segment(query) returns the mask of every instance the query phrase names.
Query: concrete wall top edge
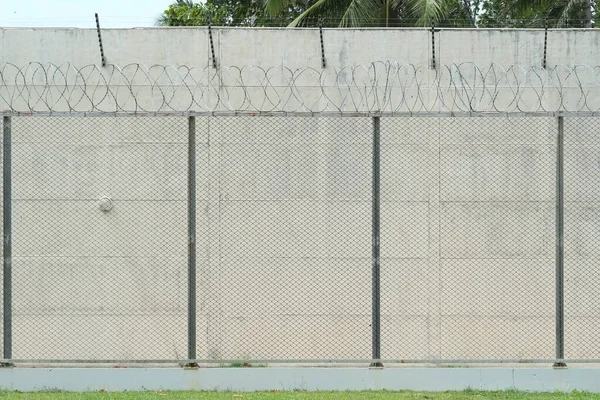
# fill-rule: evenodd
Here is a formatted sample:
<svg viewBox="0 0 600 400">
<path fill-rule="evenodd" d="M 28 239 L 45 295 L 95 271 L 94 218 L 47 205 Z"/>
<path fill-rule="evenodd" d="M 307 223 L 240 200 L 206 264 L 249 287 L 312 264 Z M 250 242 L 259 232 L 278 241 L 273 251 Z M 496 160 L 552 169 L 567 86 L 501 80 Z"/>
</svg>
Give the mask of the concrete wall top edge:
<svg viewBox="0 0 600 400">
<path fill-rule="evenodd" d="M 350 31 L 430 31 L 431 27 L 349 27 L 342 28 L 332 27 L 323 27 L 322 30 L 343 31 L 343 30 Z M 494 31 L 527 32 L 535 32 L 544 31 L 544 28 L 464 28 L 436 27 L 436 30 L 449 31 L 479 32 Z M 288 31 L 318 31 L 320 28 L 290 27 L 242 27 L 220 26 L 212 26 L 212 30 L 265 30 Z M 0 27 L 0 31 L 4 30 L 19 31 L 43 30 L 50 31 L 72 31 L 96 31 L 95 27 L 86 28 L 68 27 L 33 27 Z M 120 28 L 100 28 L 104 31 L 153 30 L 151 31 L 162 30 L 168 31 L 171 30 L 190 30 L 207 29 L 207 26 L 183 26 L 181 27 L 142 27 Z M 562 31 L 585 32 L 600 34 L 600 29 L 590 28 L 549 28 L 548 31 Z"/>
</svg>

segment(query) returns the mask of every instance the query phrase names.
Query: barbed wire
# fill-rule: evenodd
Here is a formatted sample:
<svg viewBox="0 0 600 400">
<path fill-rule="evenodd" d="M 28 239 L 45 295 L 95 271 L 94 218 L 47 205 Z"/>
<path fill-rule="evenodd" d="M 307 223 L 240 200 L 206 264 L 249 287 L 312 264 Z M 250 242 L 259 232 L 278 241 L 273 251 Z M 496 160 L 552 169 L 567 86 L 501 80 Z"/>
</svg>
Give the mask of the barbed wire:
<svg viewBox="0 0 600 400">
<path fill-rule="evenodd" d="M 336 112 L 343 113 L 408 113 L 457 112 L 504 113 L 600 112 L 600 66 L 576 65 L 557 65 L 550 68 L 490 65 L 482 67 L 472 63 L 441 65 L 436 70 L 428 66 L 382 61 L 364 65 L 356 65 L 339 68 L 328 67 L 324 69 L 309 67 L 303 68 L 246 66 L 213 67 L 129 64 L 121 67 L 114 65 L 103 67 L 94 64 L 77 67 L 69 63 L 57 65 L 33 62 L 20 66 L 8 63 L 0 67 L 0 110 L 7 112 L 33 113 L 211 113 L 223 111 L 245 113 L 267 112 L 306 113 Z"/>
</svg>

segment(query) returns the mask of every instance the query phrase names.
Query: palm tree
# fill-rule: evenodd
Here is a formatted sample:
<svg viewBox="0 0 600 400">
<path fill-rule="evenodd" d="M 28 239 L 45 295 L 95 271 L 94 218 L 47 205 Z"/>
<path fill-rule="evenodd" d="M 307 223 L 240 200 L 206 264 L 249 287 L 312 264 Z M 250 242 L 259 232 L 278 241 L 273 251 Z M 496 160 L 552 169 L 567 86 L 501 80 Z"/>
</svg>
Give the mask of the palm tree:
<svg viewBox="0 0 600 400">
<path fill-rule="evenodd" d="M 308 0 L 302 13 L 289 24 L 289 26 L 323 25 L 345 27 L 376 26 L 428 26 L 440 24 L 453 25 L 458 21 L 461 26 L 473 25 L 475 20 L 474 13 L 469 0 L 316 0 L 312 2 Z M 272 16 L 277 15 L 286 10 L 294 3 L 290 0 L 264 0 L 266 12 Z"/>
</svg>

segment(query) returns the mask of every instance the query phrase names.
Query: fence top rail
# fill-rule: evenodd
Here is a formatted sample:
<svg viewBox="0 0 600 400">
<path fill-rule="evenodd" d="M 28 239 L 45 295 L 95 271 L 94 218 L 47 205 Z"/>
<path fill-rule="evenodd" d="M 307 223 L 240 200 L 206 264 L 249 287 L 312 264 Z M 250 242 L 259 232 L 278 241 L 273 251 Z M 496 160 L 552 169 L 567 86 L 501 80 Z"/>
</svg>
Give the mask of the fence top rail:
<svg viewBox="0 0 600 400">
<path fill-rule="evenodd" d="M 404 64 L 388 61 L 378 61 L 365 65 L 354 65 L 341 68 L 289 68 L 285 66 L 262 67 L 254 65 L 221 67 L 204 66 L 127 64 L 123 66 L 109 65 L 102 67 L 98 65 L 48 64 L 33 62 L 22 65 L 7 63 L 0 66 L 0 109 L 4 115 L 67 115 L 123 114 L 146 115 L 231 115 L 318 116 L 322 115 L 361 116 L 503 116 L 552 116 L 558 113 L 578 115 L 600 115 L 600 65 L 556 65 L 550 68 L 491 65 L 481 66 L 471 63 L 440 65 L 434 69 L 427 65 Z"/>
</svg>

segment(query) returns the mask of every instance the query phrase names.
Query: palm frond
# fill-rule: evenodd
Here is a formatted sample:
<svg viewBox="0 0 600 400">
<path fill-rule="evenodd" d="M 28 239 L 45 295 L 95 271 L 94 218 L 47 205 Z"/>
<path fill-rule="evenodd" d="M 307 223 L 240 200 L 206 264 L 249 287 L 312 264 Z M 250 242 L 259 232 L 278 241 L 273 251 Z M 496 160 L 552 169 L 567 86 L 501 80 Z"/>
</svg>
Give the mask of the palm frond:
<svg viewBox="0 0 600 400">
<path fill-rule="evenodd" d="M 384 14 L 385 9 L 380 8 L 374 0 L 352 0 L 343 14 L 338 27 L 357 27 L 364 26 L 381 25 L 380 19 Z M 384 0 L 386 3 L 388 0 Z"/>
<path fill-rule="evenodd" d="M 589 14 L 591 14 L 591 8 L 592 6 L 589 0 L 568 0 L 563 2 L 553 10 L 557 16 L 557 20 L 556 27 L 563 27 L 567 26 L 567 22 L 569 18 L 573 11 L 580 11 L 581 13 L 580 18 L 584 19 L 588 14 L 584 10 L 585 6 L 589 8 Z M 590 16 L 590 21 L 585 22 L 591 22 L 591 15 Z"/>
<path fill-rule="evenodd" d="M 331 0 L 318 0 L 314 3 L 307 9 L 303 12 L 288 25 L 290 27 L 296 27 L 300 25 L 305 19 L 311 16 L 317 12 L 320 8 L 326 6 L 326 3 Z"/>
<path fill-rule="evenodd" d="M 290 7 L 294 2 L 294 0 L 263 0 L 264 7 L 265 11 L 269 16 L 273 17 L 278 15 L 284 10 Z"/>
<path fill-rule="evenodd" d="M 515 14 L 525 14 L 529 12 L 533 9 L 540 8 L 544 8 L 551 4 L 553 0 L 514 0 L 510 1 L 507 1 L 505 8 L 507 12 Z"/>
<path fill-rule="evenodd" d="M 421 26 L 429 26 L 443 18 L 446 9 L 444 0 L 411 0 L 410 11 L 413 17 L 417 19 L 416 25 Z"/>
<path fill-rule="evenodd" d="M 352 4 L 354 1 L 363 2 L 373 2 L 373 0 L 318 0 L 314 3 L 289 24 L 288 26 L 293 27 L 299 26 L 305 23 L 308 19 L 321 20 L 325 19 L 329 21 L 340 21 L 340 25 L 349 9 L 353 16 L 353 8 Z"/>
<path fill-rule="evenodd" d="M 155 26 L 169 26 L 168 19 L 164 14 L 161 14 L 156 20 L 155 22 Z"/>
</svg>

